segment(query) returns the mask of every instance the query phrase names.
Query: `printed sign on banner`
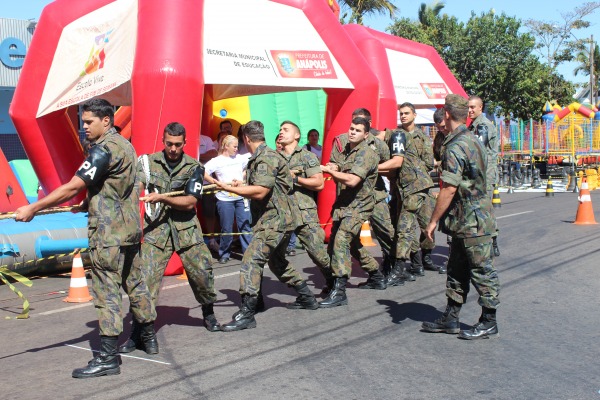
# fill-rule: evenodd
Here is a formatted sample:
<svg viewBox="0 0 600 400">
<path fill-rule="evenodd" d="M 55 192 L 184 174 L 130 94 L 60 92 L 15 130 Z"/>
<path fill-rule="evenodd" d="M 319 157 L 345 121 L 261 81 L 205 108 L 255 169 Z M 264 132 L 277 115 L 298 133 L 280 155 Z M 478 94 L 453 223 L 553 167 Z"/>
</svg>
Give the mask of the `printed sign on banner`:
<svg viewBox="0 0 600 400">
<path fill-rule="evenodd" d="M 94 11 L 69 24 L 63 30 L 53 60 L 38 109 L 37 117 L 83 102 L 89 99 L 112 91 L 109 100 L 116 104 L 130 104 L 130 91 L 128 85 L 121 85 L 131 80 L 137 33 L 137 0 L 119 0 Z"/>
</svg>

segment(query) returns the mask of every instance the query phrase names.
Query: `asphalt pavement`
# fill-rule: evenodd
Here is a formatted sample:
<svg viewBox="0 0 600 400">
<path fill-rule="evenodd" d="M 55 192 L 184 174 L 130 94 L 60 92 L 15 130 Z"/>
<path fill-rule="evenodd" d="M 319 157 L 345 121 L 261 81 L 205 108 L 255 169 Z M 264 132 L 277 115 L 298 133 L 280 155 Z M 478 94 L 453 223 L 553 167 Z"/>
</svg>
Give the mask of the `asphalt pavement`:
<svg viewBox="0 0 600 400">
<path fill-rule="evenodd" d="M 76 304 L 63 302 L 70 283 L 69 275 L 35 279 L 30 289 L 17 284 L 31 303 L 31 318 L 17 321 L 21 302 L 5 285 L 0 287 L 0 372 L 0 399 L 318 399 L 600 399 L 599 343 L 600 225 L 573 225 L 578 205 L 576 193 L 557 193 L 550 199 L 543 193 L 502 193 L 502 207 L 497 210 L 501 256 L 495 260 L 501 282 L 500 307 L 498 311 L 499 337 L 477 341 L 463 341 L 452 335 L 420 332 L 421 322 L 438 318 L 445 307 L 445 275 L 429 272 L 414 282 L 380 291 L 355 288 L 367 275 L 354 265 L 347 306 L 310 311 L 285 309 L 284 304 L 295 300 L 294 292 L 277 281 L 271 271 L 265 271 L 264 289 L 267 310 L 257 315 L 258 328 L 230 333 L 210 333 L 202 326 L 202 313 L 186 281 L 165 276 L 159 302 L 157 328 L 161 353 L 152 357 L 138 350 L 122 358 L 121 375 L 81 380 L 71 378 L 72 369 L 85 366 L 99 346 L 96 316 L 92 303 Z M 215 283 L 218 295 L 215 312 L 221 322 L 228 322 L 239 305 L 239 260 L 232 260 L 226 265 L 215 264 Z M 302 271 L 314 293 L 319 293 L 324 280 L 303 250 L 289 259 Z M 460 316 L 465 329 L 476 322 L 481 311 L 473 287 Z M 447 255 L 446 236 L 438 233 L 434 261 L 445 262 Z M 596 221 L 600 221 L 600 193 L 592 193 Z M 131 317 L 127 316 L 123 342 L 129 333 Z M 380 247 L 368 248 L 379 259 Z"/>
</svg>

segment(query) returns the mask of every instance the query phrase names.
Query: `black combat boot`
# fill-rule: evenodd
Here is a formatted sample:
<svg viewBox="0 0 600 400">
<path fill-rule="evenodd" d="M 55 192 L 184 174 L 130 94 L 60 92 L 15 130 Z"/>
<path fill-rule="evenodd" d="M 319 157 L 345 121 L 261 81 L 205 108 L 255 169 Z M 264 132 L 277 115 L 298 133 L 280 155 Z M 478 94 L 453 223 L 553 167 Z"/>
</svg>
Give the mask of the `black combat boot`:
<svg viewBox="0 0 600 400">
<path fill-rule="evenodd" d="M 404 271 L 406 267 L 404 260 L 397 259 L 392 270 L 388 276 L 386 282 L 387 286 L 400 286 L 405 284 L 406 278 L 404 274 Z"/>
<path fill-rule="evenodd" d="M 421 251 L 422 259 L 422 263 L 425 270 L 434 271 L 439 271 L 441 267 L 435 264 L 434 263 L 431 257 L 432 250 L 430 249 L 422 249 Z"/>
<path fill-rule="evenodd" d="M 144 348 L 140 336 L 140 324 L 133 318 L 132 325 L 132 329 L 130 337 L 125 343 L 118 348 L 118 353 L 129 353 L 137 349 L 144 350 Z"/>
<path fill-rule="evenodd" d="M 314 310 L 319 308 L 319 304 L 305 281 L 300 284 L 294 287 L 294 288 L 299 294 L 295 301 L 286 305 L 287 309 L 305 309 Z"/>
<path fill-rule="evenodd" d="M 202 310 L 204 322 L 204 325 L 207 330 L 211 332 L 216 332 L 221 330 L 221 327 L 219 323 L 214 314 L 213 303 L 208 304 L 202 304 Z"/>
<path fill-rule="evenodd" d="M 492 239 L 493 253 L 495 257 L 499 257 L 500 256 L 500 252 L 497 241 L 497 237 L 492 237 Z"/>
<path fill-rule="evenodd" d="M 118 336 L 101 336 L 101 348 L 99 354 L 94 357 L 88 364 L 86 367 L 73 370 L 72 375 L 73 378 L 86 378 L 120 374 L 120 358 L 117 351 L 118 341 Z"/>
<path fill-rule="evenodd" d="M 159 354 L 159 347 L 156 335 L 154 328 L 154 322 L 140 324 L 140 336 L 144 349 L 147 354 Z"/>
<path fill-rule="evenodd" d="M 325 299 L 333 289 L 335 281 L 335 277 L 327 277 L 325 281 L 325 285 L 322 289 L 320 294 L 318 296 L 324 299 Z"/>
<path fill-rule="evenodd" d="M 266 308 L 262 291 L 260 291 L 257 296 L 257 303 L 255 313 L 256 311 L 256 313 L 265 311 Z"/>
<path fill-rule="evenodd" d="M 411 266 L 409 270 L 410 273 L 416 276 L 424 276 L 424 268 L 422 260 L 421 252 L 418 250 L 415 252 L 411 253 Z"/>
<path fill-rule="evenodd" d="M 244 295 L 242 299 L 242 304 L 239 311 L 238 311 L 232 316 L 233 320 L 225 325 L 221 325 L 221 330 L 225 332 L 236 331 L 246 329 L 255 328 L 257 324 L 254 317 L 256 310 L 257 301 L 257 297 L 252 297 L 248 295 Z"/>
<path fill-rule="evenodd" d="M 481 316 L 478 323 L 469 330 L 462 330 L 459 334 L 459 338 L 467 340 L 482 339 L 487 339 L 491 336 L 494 336 L 498 335 L 498 329 L 496 319 L 496 310 L 483 307 Z"/>
<path fill-rule="evenodd" d="M 382 271 L 383 275 L 387 278 L 391 272 L 393 266 L 393 262 L 394 260 L 389 256 L 384 256 L 384 258 L 382 266 Z"/>
<path fill-rule="evenodd" d="M 362 289 L 370 289 L 383 290 L 387 288 L 386 279 L 383 274 L 383 273 L 378 270 L 370 271 L 368 280 L 359 284 L 358 287 Z"/>
<path fill-rule="evenodd" d="M 339 277 L 335 279 L 334 286 L 326 299 L 319 303 L 320 307 L 324 308 L 328 308 L 348 304 L 346 293 L 346 285 L 348 278 L 346 277 Z"/>
<path fill-rule="evenodd" d="M 441 318 L 438 319 L 433 322 L 423 322 L 422 326 L 422 330 L 427 332 L 455 334 L 460 332 L 459 314 L 461 309 L 461 304 L 458 303 L 448 298 L 448 303 L 446 309 Z"/>
</svg>

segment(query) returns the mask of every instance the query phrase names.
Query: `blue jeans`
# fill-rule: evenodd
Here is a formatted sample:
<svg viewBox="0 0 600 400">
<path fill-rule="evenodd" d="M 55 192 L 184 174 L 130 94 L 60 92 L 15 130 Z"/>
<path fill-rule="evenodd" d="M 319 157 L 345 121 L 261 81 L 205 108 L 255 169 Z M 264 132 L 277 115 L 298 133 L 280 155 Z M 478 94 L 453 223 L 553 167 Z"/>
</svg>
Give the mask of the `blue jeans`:
<svg viewBox="0 0 600 400">
<path fill-rule="evenodd" d="M 290 239 L 289 243 L 287 247 L 288 250 L 295 249 L 296 247 L 297 237 L 295 233 L 292 233 L 290 237 Z"/>
<path fill-rule="evenodd" d="M 224 235 L 220 237 L 219 257 L 230 257 L 230 248 L 233 240 L 232 231 L 234 216 L 237 222 L 238 233 L 245 233 L 240 236 L 240 242 L 242 247 L 242 251 L 245 252 L 251 240 L 250 213 L 250 211 L 245 209 L 244 200 L 240 199 L 232 201 L 225 201 L 217 200 L 217 208 L 220 220 L 221 232 Z"/>
</svg>

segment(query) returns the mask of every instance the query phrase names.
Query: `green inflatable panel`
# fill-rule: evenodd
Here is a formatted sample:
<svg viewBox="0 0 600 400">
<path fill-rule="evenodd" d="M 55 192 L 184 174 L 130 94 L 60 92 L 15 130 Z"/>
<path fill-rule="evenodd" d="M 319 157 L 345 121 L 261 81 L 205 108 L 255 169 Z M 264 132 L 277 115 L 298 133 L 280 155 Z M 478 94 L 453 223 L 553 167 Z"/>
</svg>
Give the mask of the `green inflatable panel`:
<svg viewBox="0 0 600 400">
<path fill-rule="evenodd" d="M 300 145 L 307 143 L 307 132 L 311 129 L 317 129 L 320 134 L 319 142 L 322 144 L 325 113 L 325 109 L 327 96 L 323 90 L 310 90 L 304 91 L 269 94 L 249 96 L 250 118 L 264 122 L 266 142 L 270 147 L 275 148 L 275 141 L 278 134 L 281 122 L 288 120 L 294 122 L 300 127 L 301 135 Z"/>
<path fill-rule="evenodd" d="M 13 160 L 8 162 L 21 185 L 23 191 L 28 198 L 37 198 L 38 194 L 38 188 L 39 182 L 37 177 L 35 173 L 29 160 Z"/>
</svg>

